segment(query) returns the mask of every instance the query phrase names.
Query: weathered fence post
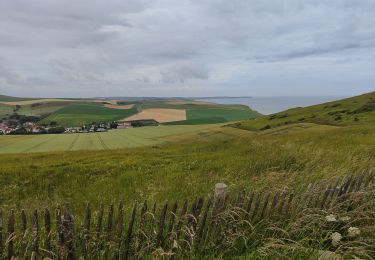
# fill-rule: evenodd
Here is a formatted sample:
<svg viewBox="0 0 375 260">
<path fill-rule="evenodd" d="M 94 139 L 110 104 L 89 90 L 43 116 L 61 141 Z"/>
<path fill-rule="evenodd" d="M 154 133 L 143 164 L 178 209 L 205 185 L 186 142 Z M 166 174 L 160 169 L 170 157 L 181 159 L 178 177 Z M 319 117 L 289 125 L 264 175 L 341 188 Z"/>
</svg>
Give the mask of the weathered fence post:
<svg viewBox="0 0 375 260">
<path fill-rule="evenodd" d="M 197 240 L 195 246 L 196 250 L 200 250 L 198 249 L 202 246 L 201 244 L 203 243 L 205 234 L 205 227 L 208 215 L 212 202 L 212 200 L 210 196 L 207 201 L 206 207 L 205 207 L 200 224 L 198 228 L 198 233 Z"/>
<path fill-rule="evenodd" d="M 138 238 L 138 245 L 136 249 L 136 252 L 140 251 L 143 245 L 143 243 L 147 235 L 146 234 L 145 228 L 146 222 L 146 215 L 148 206 L 147 205 L 147 201 L 145 200 L 143 204 L 143 206 L 141 210 L 140 217 L 139 229 Z"/>
<path fill-rule="evenodd" d="M 74 259 L 75 259 L 75 252 L 74 233 L 74 221 L 73 216 L 69 213 L 67 209 L 65 209 L 63 217 L 63 224 L 62 222 L 65 240 L 65 245 L 67 252 L 67 259 L 71 260 Z"/>
<path fill-rule="evenodd" d="M 0 255 L 2 255 L 3 251 L 3 216 L 2 209 L 0 209 Z"/>
<path fill-rule="evenodd" d="M 14 231 L 15 220 L 14 215 L 14 211 L 13 209 L 9 211 L 8 222 L 8 259 L 12 259 L 12 258 L 14 254 L 13 249 L 14 249 L 13 246 Z"/>
<path fill-rule="evenodd" d="M 47 251 L 51 251 L 51 243 L 50 239 L 51 233 L 51 220 L 50 213 L 48 209 L 49 208 L 46 208 L 44 214 L 45 233 L 45 246 Z"/>
<path fill-rule="evenodd" d="M 83 234 L 83 241 L 84 239 L 83 248 L 83 253 L 86 258 L 89 251 L 89 246 L 90 232 L 91 216 L 91 212 L 90 203 L 88 203 L 86 204 L 85 213 L 84 225 Z"/>
<path fill-rule="evenodd" d="M 124 259 L 126 260 L 128 259 L 131 245 L 132 236 L 133 232 L 133 228 L 135 220 L 136 214 L 137 204 L 134 204 L 131 215 L 126 236 L 125 245 Z"/>
<path fill-rule="evenodd" d="M 112 234 L 113 222 L 114 209 L 114 205 L 113 201 L 110 205 L 108 213 L 107 226 L 107 233 L 106 242 L 105 246 L 103 259 L 108 259 L 108 256 Z"/>
<path fill-rule="evenodd" d="M 158 247 L 162 245 L 163 241 L 163 234 L 165 221 L 167 209 L 168 208 L 168 204 L 169 203 L 165 202 L 161 212 L 160 215 L 158 230 L 156 240 L 156 247 Z"/>
<path fill-rule="evenodd" d="M 122 235 L 123 229 L 123 218 L 124 212 L 123 208 L 124 208 L 122 199 L 120 200 L 118 208 L 117 228 L 117 251 L 115 255 L 115 258 L 118 259 L 122 259 L 121 254 Z"/>
<path fill-rule="evenodd" d="M 185 200 L 184 204 L 181 210 L 178 222 L 176 229 L 176 238 L 178 241 L 181 235 L 181 231 L 183 224 L 184 220 L 188 207 L 188 202 L 189 201 Z"/>
<path fill-rule="evenodd" d="M 227 194 L 227 185 L 223 183 L 217 183 L 215 186 L 214 204 L 213 215 L 214 216 L 224 211 L 226 206 Z"/>
<path fill-rule="evenodd" d="M 39 252 L 38 239 L 39 241 L 39 215 L 37 210 L 35 210 L 33 214 L 33 219 L 32 223 L 33 235 L 32 250 L 32 254 L 31 259 L 36 259 Z"/>
<path fill-rule="evenodd" d="M 64 234 L 62 224 L 61 209 L 57 208 L 56 211 L 56 226 L 58 238 L 57 245 L 57 258 L 60 259 L 61 259 L 64 254 L 64 250 L 63 246 L 64 242 Z"/>
<path fill-rule="evenodd" d="M 100 239 L 101 239 L 102 226 L 104 211 L 104 205 L 102 201 L 99 206 L 99 211 L 97 216 L 96 229 L 96 233 L 95 244 L 93 248 L 93 252 L 92 253 L 93 259 L 97 259 L 99 254 L 99 252 L 101 249 Z"/>
<path fill-rule="evenodd" d="M 27 243 L 26 239 L 27 233 L 27 220 L 26 213 L 24 209 L 22 209 L 21 212 L 21 224 L 22 238 L 20 242 L 19 250 L 18 251 L 19 257 L 26 256 L 26 249 Z"/>
</svg>

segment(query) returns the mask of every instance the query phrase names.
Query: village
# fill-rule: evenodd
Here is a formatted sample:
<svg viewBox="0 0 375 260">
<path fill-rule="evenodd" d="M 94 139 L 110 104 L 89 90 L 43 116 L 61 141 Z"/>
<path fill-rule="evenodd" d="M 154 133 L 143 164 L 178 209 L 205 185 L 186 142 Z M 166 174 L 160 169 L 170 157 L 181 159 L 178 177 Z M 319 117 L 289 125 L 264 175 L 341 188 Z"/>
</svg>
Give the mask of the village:
<svg viewBox="0 0 375 260">
<path fill-rule="evenodd" d="M 150 126 L 157 126 L 160 124 L 154 120 L 142 120 L 122 121 L 118 121 L 97 123 L 93 123 L 76 127 L 64 127 L 59 125 L 55 122 L 50 122 L 50 125 L 39 124 L 37 120 L 32 120 L 24 122 L 24 120 L 18 120 L 2 119 L 0 122 L 0 135 L 22 135 L 45 134 L 55 134 L 70 133 L 70 134 L 79 133 L 108 132 L 108 130 L 115 129 L 127 129 L 135 127 Z"/>
</svg>

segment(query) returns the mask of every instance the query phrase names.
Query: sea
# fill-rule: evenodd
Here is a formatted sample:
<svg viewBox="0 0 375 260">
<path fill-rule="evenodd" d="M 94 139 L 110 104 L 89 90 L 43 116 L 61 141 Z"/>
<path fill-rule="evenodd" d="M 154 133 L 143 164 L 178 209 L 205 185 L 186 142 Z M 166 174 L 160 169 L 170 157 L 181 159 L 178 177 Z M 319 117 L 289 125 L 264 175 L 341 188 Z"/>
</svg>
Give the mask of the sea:
<svg viewBox="0 0 375 260">
<path fill-rule="evenodd" d="M 267 115 L 283 111 L 291 108 L 300 107 L 304 107 L 314 105 L 346 98 L 348 96 L 306 96 L 296 97 L 298 96 L 289 97 L 285 96 L 281 97 L 278 97 L 237 97 L 233 98 L 225 97 L 221 98 L 221 97 L 214 98 L 196 99 L 199 100 L 206 101 L 221 104 L 240 104 L 249 106 L 250 108 L 259 112 L 259 113 Z"/>
</svg>

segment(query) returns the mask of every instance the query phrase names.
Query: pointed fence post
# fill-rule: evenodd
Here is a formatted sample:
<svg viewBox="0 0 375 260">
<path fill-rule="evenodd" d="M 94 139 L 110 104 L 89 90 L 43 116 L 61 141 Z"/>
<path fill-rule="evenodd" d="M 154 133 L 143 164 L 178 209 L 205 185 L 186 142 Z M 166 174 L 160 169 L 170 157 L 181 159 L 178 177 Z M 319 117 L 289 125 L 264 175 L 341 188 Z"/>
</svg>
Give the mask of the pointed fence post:
<svg viewBox="0 0 375 260">
<path fill-rule="evenodd" d="M 50 240 L 51 232 L 51 218 L 50 213 L 48 208 L 46 208 L 44 212 L 44 216 L 45 232 L 45 247 L 47 251 L 51 251 L 51 238 Z"/>
<path fill-rule="evenodd" d="M 37 210 L 35 210 L 33 214 L 32 226 L 33 234 L 32 251 L 32 259 L 36 259 L 39 252 L 39 248 L 38 244 L 39 240 L 39 215 Z"/>
<path fill-rule="evenodd" d="M 131 250 L 131 245 L 133 230 L 133 228 L 135 220 L 137 207 L 137 204 L 134 204 L 132 211 L 130 220 L 128 226 L 128 228 L 125 241 L 125 247 L 124 258 L 125 260 L 129 259 L 129 254 Z M 134 253 L 136 253 L 135 251 Z"/>
<path fill-rule="evenodd" d="M 214 216 L 224 211 L 226 206 L 227 194 L 227 185 L 223 183 L 217 183 L 215 186 L 214 204 L 213 215 Z"/>
<path fill-rule="evenodd" d="M 8 219 L 8 259 L 12 259 L 14 255 L 14 249 L 13 244 L 14 234 L 15 228 L 14 230 L 15 222 L 14 211 L 12 208 L 9 212 Z"/>
<path fill-rule="evenodd" d="M 1 208 L 0 210 L 0 255 L 2 255 L 3 251 L 3 213 Z"/>
</svg>

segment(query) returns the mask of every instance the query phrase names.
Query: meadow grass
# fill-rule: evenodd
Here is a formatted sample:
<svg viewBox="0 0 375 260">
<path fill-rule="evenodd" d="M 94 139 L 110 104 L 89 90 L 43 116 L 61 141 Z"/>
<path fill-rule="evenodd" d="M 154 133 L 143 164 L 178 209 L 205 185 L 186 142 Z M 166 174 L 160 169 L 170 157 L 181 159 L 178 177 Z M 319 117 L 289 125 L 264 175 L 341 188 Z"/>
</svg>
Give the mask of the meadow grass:
<svg viewBox="0 0 375 260">
<path fill-rule="evenodd" d="M 0 119 L 5 116 L 13 113 L 14 107 L 7 105 L 0 104 Z"/>
<path fill-rule="evenodd" d="M 195 126 L 160 126 L 112 130 L 107 132 L 66 134 L 34 135 L 15 136 L 11 135 L 0 136 L 0 154 L 9 153 L 47 152 L 60 151 L 92 150 L 115 149 L 144 146 L 158 145 L 181 139 L 185 136 L 200 135 L 206 132 L 219 127 L 221 125 L 197 125 Z"/>
<path fill-rule="evenodd" d="M 227 122 L 236 121 L 255 118 L 257 114 L 249 109 L 245 110 L 246 109 L 239 109 L 227 108 L 223 109 L 212 108 L 208 109 L 193 109 L 187 110 L 187 120 L 202 120 L 212 118 L 222 118 L 223 122 Z"/>
<path fill-rule="evenodd" d="M 262 189 L 277 190 L 286 186 L 293 187 L 305 183 L 364 170 L 374 167 L 375 126 L 330 127 L 312 124 L 300 124 L 298 129 L 294 126 L 287 126 L 277 131 L 273 129 L 256 133 L 224 127 L 175 139 L 180 142 L 154 146 L 113 150 L 10 154 L 0 155 L 0 182 L 3 188 L 0 192 L 4 207 L 39 207 L 67 202 L 76 210 L 81 211 L 86 200 L 95 203 L 123 199 L 128 207 L 136 200 L 141 202 L 145 199 L 159 201 L 189 198 L 210 193 L 217 182 L 226 182 L 232 191 L 245 190 L 255 191 Z M 90 135 L 91 140 L 85 142 L 90 143 L 98 138 L 94 135 Z"/>
</svg>

